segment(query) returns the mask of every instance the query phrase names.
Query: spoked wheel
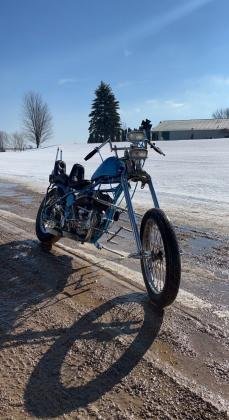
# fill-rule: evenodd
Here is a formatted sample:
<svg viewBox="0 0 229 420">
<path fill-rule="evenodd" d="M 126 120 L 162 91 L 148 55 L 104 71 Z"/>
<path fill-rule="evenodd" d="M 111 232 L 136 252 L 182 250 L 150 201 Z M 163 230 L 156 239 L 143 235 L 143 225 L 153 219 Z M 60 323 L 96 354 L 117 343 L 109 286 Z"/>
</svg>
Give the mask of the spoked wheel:
<svg viewBox="0 0 229 420">
<path fill-rule="evenodd" d="M 49 233 L 45 230 L 44 216 L 46 210 L 46 207 L 50 207 L 58 198 L 58 194 L 57 190 L 54 189 L 49 192 L 46 197 L 42 201 L 37 214 L 36 223 L 36 234 L 39 240 L 44 244 L 51 248 L 52 244 L 56 242 L 60 239 L 60 236 L 56 236 Z M 46 217 L 48 216 L 47 214 Z"/>
<path fill-rule="evenodd" d="M 146 287 L 151 300 L 154 303 L 161 308 L 171 304 L 175 299 L 179 289 L 181 273 L 181 266 L 179 248 L 174 229 L 163 211 L 159 209 L 150 209 L 144 214 L 141 224 L 140 234 L 143 250 L 145 254 L 141 261 L 141 267 Z"/>
</svg>

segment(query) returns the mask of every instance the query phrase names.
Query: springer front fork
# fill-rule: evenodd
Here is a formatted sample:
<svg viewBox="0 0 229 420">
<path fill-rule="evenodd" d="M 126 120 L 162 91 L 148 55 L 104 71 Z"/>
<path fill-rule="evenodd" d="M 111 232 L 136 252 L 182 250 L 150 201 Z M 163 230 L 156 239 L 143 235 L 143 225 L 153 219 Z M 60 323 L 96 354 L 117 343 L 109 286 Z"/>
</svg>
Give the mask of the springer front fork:
<svg viewBox="0 0 229 420">
<path fill-rule="evenodd" d="M 141 242 L 140 235 L 135 215 L 129 190 L 129 185 L 128 181 L 126 177 L 122 177 L 121 184 L 123 189 L 128 211 L 130 221 L 137 248 L 137 254 L 139 258 L 143 255 L 143 251 Z M 151 178 L 150 178 L 148 182 L 149 187 L 152 198 L 155 208 L 159 208 L 159 205 L 155 190 L 154 189 Z"/>
</svg>

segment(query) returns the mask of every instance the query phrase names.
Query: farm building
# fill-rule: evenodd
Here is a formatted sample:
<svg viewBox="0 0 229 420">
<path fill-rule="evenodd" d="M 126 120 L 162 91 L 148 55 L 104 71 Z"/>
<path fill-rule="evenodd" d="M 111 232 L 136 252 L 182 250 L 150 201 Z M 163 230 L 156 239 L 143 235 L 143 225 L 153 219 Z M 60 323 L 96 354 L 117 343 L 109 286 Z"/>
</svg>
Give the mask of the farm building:
<svg viewBox="0 0 229 420">
<path fill-rule="evenodd" d="M 174 140 L 195 139 L 199 139 L 220 138 L 229 137 L 229 119 L 195 119 L 191 120 L 172 120 L 162 121 L 156 126 L 152 128 L 152 133 L 153 139 L 164 140 Z"/>
</svg>

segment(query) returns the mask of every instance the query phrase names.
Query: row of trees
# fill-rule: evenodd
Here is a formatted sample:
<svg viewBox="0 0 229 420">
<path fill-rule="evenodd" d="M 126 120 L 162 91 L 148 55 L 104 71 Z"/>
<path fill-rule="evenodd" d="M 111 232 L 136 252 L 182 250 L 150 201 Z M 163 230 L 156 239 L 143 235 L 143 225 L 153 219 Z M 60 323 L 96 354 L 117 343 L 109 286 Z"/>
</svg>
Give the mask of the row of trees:
<svg viewBox="0 0 229 420">
<path fill-rule="evenodd" d="M 225 109 L 220 108 L 222 109 L 218 109 L 212 114 L 212 118 L 215 119 L 226 119 L 224 118 L 228 119 L 229 117 L 229 108 L 223 108 Z"/>
<path fill-rule="evenodd" d="M 0 131 L 0 152 L 5 151 L 6 148 L 10 148 L 14 150 L 18 150 L 20 151 L 24 150 L 27 146 L 27 142 L 25 137 L 23 133 L 17 132 L 12 133 L 14 134 L 9 134 L 3 131 Z"/>
<path fill-rule="evenodd" d="M 23 102 L 23 133 L 14 132 L 11 136 L 4 132 L 0 132 L 0 151 L 2 151 L 7 147 L 17 150 L 24 150 L 25 147 L 28 147 L 28 141 L 36 144 L 37 148 L 52 136 L 52 118 L 47 105 L 42 99 L 41 94 L 30 92 L 25 95 Z M 100 143 L 106 141 L 109 137 L 114 141 L 125 141 L 127 132 L 132 129 L 121 127 L 121 122 L 119 112 L 119 104 L 112 91 L 110 86 L 102 81 L 95 92 L 95 99 L 93 100 L 91 113 L 89 115 L 89 143 Z M 151 127 L 150 121 L 146 120 L 143 124 L 142 128 L 150 131 Z"/>
<path fill-rule="evenodd" d="M 10 135 L 4 131 L 0 131 L 0 151 L 4 151 L 7 147 L 16 150 L 23 150 L 28 146 L 28 142 L 35 143 L 37 148 L 44 142 L 48 140 L 52 135 L 52 117 L 48 108 L 48 106 L 43 100 L 40 94 L 34 92 L 30 92 L 25 95 L 23 102 L 23 132 L 16 132 Z"/>
<path fill-rule="evenodd" d="M 16 132 L 10 135 L 3 131 L 0 131 L 0 151 L 4 151 L 7 146 L 16 150 L 24 150 L 25 147 L 28 147 L 28 142 L 34 143 L 37 148 L 52 136 L 52 117 L 47 105 L 43 100 L 40 94 L 34 92 L 30 92 L 25 95 L 23 102 L 23 132 Z M 129 128 L 122 128 L 119 111 L 119 102 L 115 97 L 110 86 L 102 81 L 95 92 L 95 98 L 92 104 L 92 109 L 89 115 L 89 134 L 88 143 L 100 143 L 106 141 L 109 137 L 114 141 L 125 141 L 127 132 L 132 130 Z M 215 110 L 211 117 L 217 119 L 225 118 L 229 118 L 229 108 Z M 152 126 L 150 120 L 146 119 L 140 127 L 146 130 L 147 134 L 150 135 L 150 131 Z"/>
</svg>

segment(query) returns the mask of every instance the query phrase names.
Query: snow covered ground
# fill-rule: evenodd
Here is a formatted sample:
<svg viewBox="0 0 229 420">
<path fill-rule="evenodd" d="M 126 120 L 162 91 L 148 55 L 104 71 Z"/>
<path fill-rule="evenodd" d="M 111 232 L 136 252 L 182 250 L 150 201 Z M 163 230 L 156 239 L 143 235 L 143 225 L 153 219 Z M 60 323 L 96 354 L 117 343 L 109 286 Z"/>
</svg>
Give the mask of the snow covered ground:
<svg viewBox="0 0 229 420">
<path fill-rule="evenodd" d="M 149 150 L 149 157 L 144 168 L 151 174 L 161 207 L 166 210 L 170 209 L 197 214 L 205 219 L 212 216 L 224 218 L 229 215 L 229 139 L 201 140 L 157 142 L 158 146 L 166 153 L 166 157 L 156 154 L 153 150 Z M 38 150 L 30 150 L 22 152 L 10 152 L 0 153 L 0 178 L 7 178 L 27 185 L 39 191 L 44 192 L 48 183 L 48 176 L 53 167 L 57 147 L 51 147 Z M 83 158 L 95 146 L 86 144 L 67 144 L 62 146 L 63 152 L 63 158 L 66 162 L 68 173 L 76 161 L 86 166 L 86 178 L 90 177 L 100 162 L 100 158 L 97 154 L 86 163 Z M 146 188 L 137 192 L 135 200 L 139 207 L 150 207 L 148 190 Z M 109 146 L 105 146 L 103 153 L 104 158 L 111 155 Z"/>
</svg>

